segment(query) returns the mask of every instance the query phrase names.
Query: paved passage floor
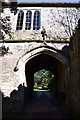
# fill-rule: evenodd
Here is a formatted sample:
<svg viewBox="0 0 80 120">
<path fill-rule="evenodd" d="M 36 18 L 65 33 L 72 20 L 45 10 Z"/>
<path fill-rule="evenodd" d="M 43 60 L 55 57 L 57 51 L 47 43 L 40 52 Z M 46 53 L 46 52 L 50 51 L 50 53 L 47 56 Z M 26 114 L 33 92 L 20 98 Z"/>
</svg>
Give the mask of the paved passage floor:
<svg viewBox="0 0 80 120">
<path fill-rule="evenodd" d="M 26 105 L 23 112 L 24 114 L 23 113 L 23 118 L 58 118 L 62 119 L 60 118 L 64 119 L 66 116 L 66 110 L 64 101 L 63 101 L 59 98 L 52 97 L 50 93 L 48 91 L 40 90 L 42 91 L 38 91 L 35 95 L 34 93 L 33 97 Z"/>
<path fill-rule="evenodd" d="M 17 119 L 22 120 L 27 120 L 29 118 L 33 118 L 31 119 L 35 118 L 33 119 L 38 118 L 36 119 L 40 118 L 43 119 L 41 118 L 46 118 L 50 119 L 49 118 L 54 120 L 55 119 L 62 120 L 66 120 L 67 118 L 66 114 L 66 110 L 65 101 L 63 100 L 59 97 L 55 97 L 51 95 L 49 91 L 43 90 L 41 90 L 33 94 L 32 100 L 31 98 L 28 102 L 26 101 L 25 107 L 24 105 L 23 109 L 21 113 L 17 113 L 11 114 L 10 112 L 8 116 L 7 114 L 7 116 L 9 120 L 14 119 L 18 118 L 16 119 L 19 120 Z M 4 118 L 3 120 L 5 120 Z"/>
</svg>

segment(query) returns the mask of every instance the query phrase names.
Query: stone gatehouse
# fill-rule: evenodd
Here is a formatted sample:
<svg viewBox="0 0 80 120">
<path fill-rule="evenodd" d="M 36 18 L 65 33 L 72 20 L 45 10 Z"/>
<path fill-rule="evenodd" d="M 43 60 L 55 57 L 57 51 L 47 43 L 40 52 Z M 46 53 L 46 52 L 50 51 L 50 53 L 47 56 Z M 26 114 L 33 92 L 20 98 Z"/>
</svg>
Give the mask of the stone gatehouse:
<svg viewBox="0 0 80 120">
<path fill-rule="evenodd" d="M 1 65 L 0 74 L 0 87 L 3 97 L 3 112 L 7 112 L 5 111 L 11 112 L 9 111 L 14 112 L 14 111 L 19 112 L 21 111 L 26 100 L 31 96 L 33 92 L 34 78 L 34 74 L 39 70 L 44 68 L 50 71 L 55 74 L 56 78 L 56 90 L 59 96 L 60 95 L 65 95 L 66 101 L 65 99 L 66 107 L 68 113 L 74 113 L 74 116 L 70 116 L 72 117 L 79 118 L 79 110 L 80 106 L 79 101 L 80 100 L 79 95 L 80 94 L 79 87 L 79 53 L 79 39 L 80 25 L 78 24 L 76 29 L 75 36 L 71 33 L 73 36 L 73 38 L 71 38 L 72 42 L 70 40 L 70 36 L 66 33 L 64 28 L 60 25 L 59 21 L 57 22 L 54 20 L 59 18 L 62 13 L 64 14 L 63 11 L 75 11 L 76 15 L 77 15 L 79 9 L 73 8 L 74 7 L 68 8 L 46 7 L 18 7 L 18 10 L 15 16 L 13 13 L 11 14 L 9 9 L 4 9 L 4 13 L 2 13 L 2 17 L 4 14 L 4 16 L 8 13 L 11 17 L 11 18 L 13 37 L 14 38 L 10 40 L 7 35 L 4 43 L 5 47 L 5 48 L 9 47 L 8 53 L 0 56 L 0 67 Z M 47 35 L 44 42 L 41 34 L 42 28 L 45 28 Z M 66 16 L 64 16 L 65 22 L 66 20 Z M 74 16 L 72 19 L 74 24 Z M 58 17 L 56 18 L 55 18 L 55 14 Z M 77 21 L 77 23 L 79 19 L 79 15 Z M 0 43 L 0 46 L 2 46 L 2 43 Z M 52 25 L 53 21 L 55 24 Z M 73 25 L 74 27 L 75 29 L 75 25 Z"/>
</svg>

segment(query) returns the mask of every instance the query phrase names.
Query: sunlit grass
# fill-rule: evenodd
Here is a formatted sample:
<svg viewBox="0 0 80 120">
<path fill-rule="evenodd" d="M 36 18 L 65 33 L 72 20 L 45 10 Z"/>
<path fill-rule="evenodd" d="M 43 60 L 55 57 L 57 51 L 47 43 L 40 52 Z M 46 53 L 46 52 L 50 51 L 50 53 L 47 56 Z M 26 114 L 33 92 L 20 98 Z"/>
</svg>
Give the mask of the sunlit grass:
<svg viewBox="0 0 80 120">
<path fill-rule="evenodd" d="M 38 88 L 34 88 L 33 91 L 39 91 L 39 89 Z"/>
</svg>

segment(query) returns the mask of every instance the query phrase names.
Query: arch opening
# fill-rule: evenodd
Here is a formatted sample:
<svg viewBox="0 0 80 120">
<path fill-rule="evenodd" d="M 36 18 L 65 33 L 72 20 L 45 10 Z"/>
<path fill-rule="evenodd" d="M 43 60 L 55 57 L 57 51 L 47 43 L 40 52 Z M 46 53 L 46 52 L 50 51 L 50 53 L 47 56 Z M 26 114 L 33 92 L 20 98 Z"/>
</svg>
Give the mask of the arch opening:
<svg viewBox="0 0 80 120">
<path fill-rule="evenodd" d="M 56 92 L 56 96 L 60 96 L 60 97 L 65 99 L 66 97 L 66 75 L 64 63 L 63 65 L 62 62 L 61 62 L 54 57 L 51 56 L 44 53 L 43 53 L 41 54 L 40 54 L 34 57 L 27 62 L 25 67 L 25 71 L 27 86 L 27 91 L 29 96 L 27 97 L 31 97 L 33 95 L 34 87 L 34 74 L 38 71 L 44 69 L 45 69 L 52 72 L 53 74 L 54 76 L 55 74 Z"/>
<path fill-rule="evenodd" d="M 66 112 L 66 107 L 67 109 L 66 105 L 67 93 L 67 83 L 66 72 L 66 68 L 63 62 L 62 60 L 62 62 L 57 59 L 53 56 L 49 55 L 51 54 L 46 54 L 46 52 L 42 52 L 42 53 L 37 55 L 37 56 L 32 57 L 26 64 L 25 67 L 25 71 L 27 86 L 27 88 L 25 92 L 25 95 L 24 95 L 26 99 L 25 98 L 25 102 L 30 101 L 28 102 L 32 101 L 33 105 L 31 106 L 33 106 L 34 110 L 35 111 L 40 112 L 40 109 L 42 113 L 43 112 L 45 111 L 49 113 L 49 111 L 52 116 L 53 118 L 53 113 L 55 113 L 54 108 L 58 109 L 57 114 L 59 110 L 61 113 L 62 111 L 62 116 L 65 116 Z M 44 83 L 43 81 L 42 83 L 42 81 L 46 79 L 46 76 L 44 76 L 41 82 L 41 83 L 39 86 L 37 81 L 37 92 L 35 92 L 35 79 L 38 78 L 34 76 L 40 72 L 44 72 L 48 73 L 48 72 L 52 74 L 50 75 L 54 78 L 53 81 L 54 84 L 52 86 L 48 84 L 49 81 Z M 43 85 L 46 83 L 48 85 Z M 49 87 L 52 87 L 50 90 Z M 42 77 L 42 76 L 43 75 L 39 76 Z M 49 80 L 50 78 L 50 77 L 48 78 Z M 34 106 L 38 106 L 36 107 L 34 107 Z M 59 114 L 61 114 L 60 112 Z M 31 108 L 32 110 L 32 107 Z"/>
<path fill-rule="evenodd" d="M 55 75 L 51 72 L 45 69 L 44 69 L 37 71 L 34 75 L 34 84 L 33 91 L 38 91 L 36 92 L 41 91 L 53 91 L 54 93 L 55 81 Z"/>
</svg>

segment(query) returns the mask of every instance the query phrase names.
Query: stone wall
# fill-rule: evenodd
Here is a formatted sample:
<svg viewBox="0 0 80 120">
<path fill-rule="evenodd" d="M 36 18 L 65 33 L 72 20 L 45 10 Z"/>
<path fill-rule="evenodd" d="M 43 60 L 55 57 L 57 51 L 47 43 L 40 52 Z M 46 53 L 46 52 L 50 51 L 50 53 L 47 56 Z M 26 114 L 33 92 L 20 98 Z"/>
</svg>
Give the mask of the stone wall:
<svg viewBox="0 0 80 120">
<path fill-rule="evenodd" d="M 66 10 L 68 15 L 69 14 L 73 15 L 70 17 L 72 18 L 68 18 L 72 20 L 70 21 L 74 21 L 74 15 L 72 14 L 73 12 L 74 11 L 76 12 L 73 14 L 77 15 L 77 9 L 75 8 L 64 8 L 58 7 L 60 8 L 54 7 L 35 7 L 37 8 L 33 7 L 18 7 L 18 10 L 16 15 L 13 14 L 13 12 L 12 14 L 8 8 L 4 9 L 4 13 L 2 13 L 2 16 L 10 15 L 11 19 L 12 30 L 14 39 L 32 39 L 41 40 L 42 38 L 41 34 L 42 28 L 43 26 L 46 30 L 47 34 L 47 39 L 67 39 L 65 40 L 69 39 L 69 35 L 65 32 L 64 26 L 62 25 L 60 21 L 63 20 L 63 23 L 68 23 L 67 19 Z M 40 11 L 40 29 L 38 30 L 33 30 L 33 18 L 32 20 L 31 29 L 29 30 L 25 30 L 26 13 L 29 10 L 32 11 L 32 18 L 34 17 L 34 13 L 36 10 Z M 24 14 L 23 26 L 21 30 L 16 30 L 17 20 L 20 9 L 21 10 L 25 13 Z M 69 10 L 72 11 L 71 13 L 69 13 Z M 73 24 L 73 22 L 70 23 Z M 74 27 L 76 26 L 74 25 L 73 25 Z M 55 22 L 58 21 L 60 22 Z M 61 14 L 61 18 L 60 16 Z M 64 21 L 63 19 L 64 17 Z"/>
<path fill-rule="evenodd" d="M 26 80 L 25 75 L 25 69 L 19 61 L 20 64 L 19 65 L 21 66 L 18 71 L 14 72 L 14 68 L 16 67 L 17 62 L 22 56 L 26 59 L 27 59 L 26 57 L 27 52 L 29 52 L 31 50 L 35 49 L 37 47 L 44 46 L 44 43 L 40 42 L 42 43 L 32 42 L 22 42 L 24 43 L 20 42 L 22 43 L 4 43 L 4 44 L 6 48 L 9 47 L 9 52 L 8 50 L 7 54 L 3 54 L 2 56 L 1 52 L 1 48 L 0 51 L 0 88 L 1 92 L 3 95 L 3 112 L 10 112 L 8 111 L 14 112 L 16 111 L 17 112 L 21 111 L 24 103 L 23 104 L 24 100 L 24 94 L 25 86 L 24 84 Z M 52 47 L 55 49 L 62 50 L 63 48 L 66 44 L 62 43 L 63 44 L 53 43 L 47 43 L 47 46 Z M 27 56 L 32 56 L 32 53 L 29 53 Z M 0 45 L 0 49 L 2 45 L 2 44 L 1 42 Z M 40 52 L 39 49 L 38 52 Z M 23 68 L 24 70 L 24 71 L 22 70 Z M 24 61 L 23 59 L 22 61 Z"/>
<path fill-rule="evenodd" d="M 17 87 L 20 85 L 18 84 L 23 84 L 24 82 L 24 77 L 21 81 L 20 75 L 21 76 L 20 70 L 19 72 L 14 72 L 14 67 L 15 69 L 16 64 L 19 59 L 23 54 L 31 49 L 35 46 L 37 46 L 37 44 L 35 43 L 5 43 L 5 45 L 4 43 L 5 47 L 9 47 L 9 49 L 8 53 L 2 56 L 1 54 L 0 57 L 0 67 L 1 65 L 0 72 L 0 88 L 2 92 L 4 95 L 5 96 L 10 96 L 10 94 L 15 88 L 17 91 Z M 1 44 L 0 44 L 1 47 L 3 45 Z"/>
<path fill-rule="evenodd" d="M 74 117 L 79 118 L 80 118 L 80 21 L 79 19 L 79 23 L 72 38 L 71 37 L 70 52 L 70 65 L 71 69 L 70 73 L 71 71 L 70 76 L 71 90 L 71 94 L 70 92 L 71 96 L 71 106 Z"/>
<path fill-rule="evenodd" d="M 17 91 L 17 87 L 20 85 L 18 84 L 23 84 L 25 80 L 25 78 L 21 77 L 22 75 L 20 71 L 14 72 L 14 67 L 15 69 L 16 64 L 20 57 L 26 53 L 28 51 L 43 44 L 44 43 L 30 42 L 25 42 L 27 43 L 23 42 L 25 43 L 4 43 L 5 47 L 9 47 L 9 49 L 8 53 L 4 55 L 5 56 L 0 55 L 0 67 L 1 65 L 0 70 L 0 88 L 2 92 L 4 95 L 5 96 L 10 96 L 10 94 L 15 88 Z M 65 44 L 64 43 L 60 44 L 60 43 L 58 44 L 54 43 L 56 44 L 47 43 L 48 45 L 56 48 L 60 50 L 64 47 Z M 3 45 L 1 44 L 0 44 L 1 47 Z"/>
</svg>

